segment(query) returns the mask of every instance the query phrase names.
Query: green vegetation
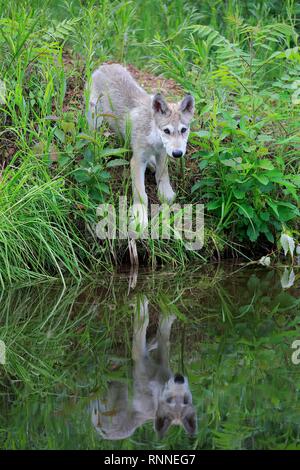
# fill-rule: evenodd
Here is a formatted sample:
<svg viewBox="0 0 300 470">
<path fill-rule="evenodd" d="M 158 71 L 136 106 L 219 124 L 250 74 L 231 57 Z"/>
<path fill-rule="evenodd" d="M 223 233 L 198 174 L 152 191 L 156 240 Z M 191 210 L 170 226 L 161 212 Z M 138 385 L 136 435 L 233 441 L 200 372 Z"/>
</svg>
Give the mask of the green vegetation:
<svg viewBox="0 0 300 470">
<path fill-rule="evenodd" d="M 300 366 L 292 363 L 292 343 L 299 338 L 300 298 L 297 288 L 281 289 L 282 270 L 253 269 L 210 268 L 194 271 L 184 276 L 168 272 L 140 276 L 135 289 L 128 294 L 128 280 L 126 276 L 99 279 L 96 283 L 71 286 L 64 290 L 59 283 L 4 292 L 0 301 L 0 336 L 7 346 L 6 365 L 0 365 L 0 449 L 273 449 L 300 449 Z M 141 427 L 128 439 L 120 441 L 106 441 L 101 439 L 92 426 L 89 405 L 96 397 L 103 397 L 109 381 L 116 380 L 131 382 L 131 347 L 133 323 L 132 305 L 137 295 L 145 295 L 149 298 L 150 328 L 149 339 L 156 330 L 159 312 L 176 314 L 177 318 L 172 328 L 170 362 L 173 371 L 182 370 L 188 377 L 198 415 L 198 431 L 195 439 L 188 438 L 180 427 L 172 426 L 162 441 L 158 439 L 150 422 Z M 299 283 L 299 270 L 295 276 Z"/>
<path fill-rule="evenodd" d="M 283 231 L 299 242 L 299 196 L 300 100 L 299 3 L 293 0 L 278 1 L 270 0 L 198 0 L 74 1 L 0 0 L 0 193 L 0 283 L 4 285 L 19 281 L 56 276 L 80 278 L 84 273 L 106 269 L 129 260 L 127 240 L 100 243 L 95 236 L 96 209 L 99 202 L 113 203 L 118 195 L 130 195 L 129 157 L 128 145 L 117 141 L 105 128 L 95 134 L 88 130 L 85 116 L 87 96 L 84 86 L 94 69 L 105 60 L 134 65 L 142 78 L 145 71 L 173 80 L 196 97 L 196 113 L 185 165 L 170 165 L 179 203 L 204 203 L 206 208 L 206 226 L 205 247 L 199 252 L 186 251 L 181 241 L 146 240 L 137 242 L 140 260 L 151 265 L 172 263 L 182 266 L 192 258 L 203 261 L 218 256 L 244 255 L 256 260 L 261 254 L 278 253 L 277 244 Z M 179 94 L 171 85 L 169 95 Z M 1 96 L 5 84 L 5 101 Z"/>
</svg>

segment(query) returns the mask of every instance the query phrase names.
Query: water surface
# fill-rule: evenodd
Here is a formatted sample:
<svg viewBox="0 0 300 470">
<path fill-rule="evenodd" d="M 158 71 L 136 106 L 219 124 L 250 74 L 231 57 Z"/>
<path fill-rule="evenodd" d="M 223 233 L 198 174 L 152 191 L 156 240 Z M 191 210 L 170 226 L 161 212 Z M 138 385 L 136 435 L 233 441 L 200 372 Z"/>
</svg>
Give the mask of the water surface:
<svg viewBox="0 0 300 470">
<path fill-rule="evenodd" d="M 55 283 L 23 287 L 2 293 L 0 303 L 0 338 L 6 345 L 6 363 L 0 366 L 0 447 L 8 449 L 232 449 L 300 448 L 300 364 L 293 364 L 293 343 L 300 338 L 300 272 L 295 270 L 295 279 L 282 269 L 272 269 L 222 264 L 177 273 L 173 271 L 126 273 L 100 277 L 91 283 L 71 284 L 65 289 Z M 128 429 L 129 415 L 123 412 L 125 434 L 117 434 L 116 429 L 122 420 L 122 402 L 129 410 L 135 395 L 135 366 L 132 349 L 137 332 L 137 317 L 143 323 L 143 309 L 146 301 L 149 320 L 146 337 L 155 354 L 155 338 L 162 321 L 172 317 L 170 332 L 169 368 L 172 374 L 179 373 L 186 378 L 194 407 L 197 427 L 193 436 L 189 434 L 182 424 L 171 424 L 161 438 L 156 431 L 154 419 L 138 422 Z M 116 426 L 116 416 L 121 417 Z M 95 404 L 99 407 L 96 417 Z"/>
</svg>

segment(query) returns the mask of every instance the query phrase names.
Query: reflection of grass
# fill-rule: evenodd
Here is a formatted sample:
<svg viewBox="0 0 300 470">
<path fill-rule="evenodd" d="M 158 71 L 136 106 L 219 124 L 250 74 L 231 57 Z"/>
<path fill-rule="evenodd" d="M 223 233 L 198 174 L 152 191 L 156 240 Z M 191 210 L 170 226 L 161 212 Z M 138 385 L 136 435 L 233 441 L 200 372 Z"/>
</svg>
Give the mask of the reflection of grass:
<svg viewBox="0 0 300 470">
<path fill-rule="evenodd" d="M 198 411 L 198 433 L 196 439 L 190 441 L 181 428 L 172 427 L 162 442 L 157 440 L 151 422 L 137 430 L 131 438 L 120 442 L 103 442 L 91 427 L 88 405 L 91 399 L 102 394 L 111 378 L 130 381 L 130 350 L 132 326 L 132 301 L 127 292 L 127 282 L 105 279 L 92 286 L 71 286 L 63 292 L 55 284 L 3 293 L 0 303 L 0 337 L 7 343 L 7 364 L 0 369 L 1 390 L 0 407 L 0 448 L 103 448 L 107 449 L 160 448 L 176 449 L 201 448 L 281 448 L 300 446 L 300 431 L 299 371 L 290 361 L 292 340 L 299 337 L 300 300 L 294 295 L 280 289 L 279 278 L 274 272 L 261 270 L 222 279 L 209 289 L 209 278 L 204 274 L 183 279 L 171 279 L 162 273 L 156 280 L 151 276 L 143 275 L 134 292 L 146 294 L 150 300 L 150 332 L 157 320 L 159 310 L 165 313 L 172 311 L 178 318 L 173 327 L 171 342 L 171 361 L 174 371 L 183 360 Z"/>
</svg>

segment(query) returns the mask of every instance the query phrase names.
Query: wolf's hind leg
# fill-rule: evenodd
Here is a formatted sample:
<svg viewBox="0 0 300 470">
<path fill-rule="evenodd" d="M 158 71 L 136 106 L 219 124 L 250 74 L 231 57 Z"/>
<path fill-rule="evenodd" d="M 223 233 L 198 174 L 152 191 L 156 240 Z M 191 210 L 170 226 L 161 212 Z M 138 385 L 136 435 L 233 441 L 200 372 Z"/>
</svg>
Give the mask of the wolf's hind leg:
<svg viewBox="0 0 300 470">
<path fill-rule="evenodd" d="M 100 76 L 99 71 L 96 71 L 92 76 L 90 85 L 89 108 L 87 114 L 87 119 L 89 126 L 90 130 L 95 130 L 99 128 L 102 123 L 104 117 L 99 114 L 103 113 L 101 103 L 102 94 L 99 88 L 99 84 Z"/>
</svg>

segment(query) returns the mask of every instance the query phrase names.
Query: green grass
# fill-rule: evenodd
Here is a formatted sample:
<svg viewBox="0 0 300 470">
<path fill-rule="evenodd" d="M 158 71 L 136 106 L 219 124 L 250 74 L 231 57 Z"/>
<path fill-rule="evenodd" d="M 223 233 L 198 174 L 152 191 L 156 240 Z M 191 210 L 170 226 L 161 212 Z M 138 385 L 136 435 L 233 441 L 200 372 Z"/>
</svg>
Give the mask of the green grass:
<svg viewBox="0 0 300 470">
<path fill-rule="evenodd" d="M 58 282 L 6 291 L 0 298 L 0 337 L 7 345 L 6 366 L 0 366 L 0 449 L 274 449 L 300 449 L 299 421 L 300 417 L 299 367 L 291 362 L 292 342 L 299 337 L 300 298 L 296 286 L 288 291 L 281 289 L 280 281 L 283 271 L 235 267 L 211 266 L 206 270 L 191 271 L 183 276 L 178 273 L 164 271 L 139 276 L 136 288 L 128 294 L 128 275 L 101 278 L 89 284 L 69 285 L 63 290 Z M 189 439 L 179 427 L 173 426 L 162 441 L 155 434 L 152 423 L 145 424 L 126 440 L 110 442 L 102 440 L 95 432 L 91 423 L 89 403 L 97 397 L 102 397 L 110 380 L 131 381 L 131 348 L 133 321 L 132 304 L 138 295 L 145 295 L 149 298 L 150 312 L 149 338 L 155 334 L 159 313 L 174 313 L 177 317 L 172 329 L 170 358 L 172 370 L 180 370 L 182 364 L 189 381 L 198 415 L 198 431 L 195 439 Z M 296 271 L 298 282 L 300 273 Z"/>
<path fill-rule="evenodd" d="M 12 172 L 6 169 L 3 173 L 0 189 L 0 243 L 1 247 L 0 256 L 0 282 L 3 288 L 7 283 L 11 284 L 17 279 L 22 282 L 32 278 L 36 280 L 47 280 L 55 271 L 59 274 L 63 282 L 66 275 L 73 276 L 80 279 L 83 272 L 87 271 L 86 262 L 94 263 L 95 267 L 104 268 L 100 261 L 96 259 L 88 242 L 78 229 L 78 224 L 88 223 L 88 219 L 78 211 L 74 214 L 74 206 L 80 203 L 76 197 L 80 197 L 80 193 L 71 195 L 66 186 L 64 178 L 58 175 L 52 176 L 48 173 L 48 167 L 42 162 L 32 161 L 30 156 L 21 160 Z"/>
<path fill-rule="evenodd" d="M 184 90 L 195 94 L 196 112 L 186 165 L 172 166 L 171 172 L 179 203 L 205 203 L 206 228 L 205 247 L 199 252 L 188 252 L 181 241 L 139 241 L 138 249 L 141 262 L 154 266 L 161 264 L 184 266 L 191 260 L 203 261 L 218 257 L 244 256 L 252 259 L 268 253 L 278 254 L 277 243 L 283 231 L 299 242 L 299 152 L 300 98 L 299 4 L 294 1 L 164 1 L 160 0 L 112 1 L 12 1 L 0 0 L 0 79 L 6 84 L 6 100 L 0 107 L 0 254 L 0 281 L 2 285 L 39 277 L 80 277 L 88 272 L 109 269 L 129 260 L 127 240 L 99 243 L 94 234 L 97 205 L 102 202 L 115 203 L 118 195 L 131 195 L 128 163 L 131 151 L 104 130 L 95 134 L 88 132 L 85 114 L 88 96 L 83 86 L 95 68 L 105 60 L 118 61 L 175 80 Z"/>
</svg>

